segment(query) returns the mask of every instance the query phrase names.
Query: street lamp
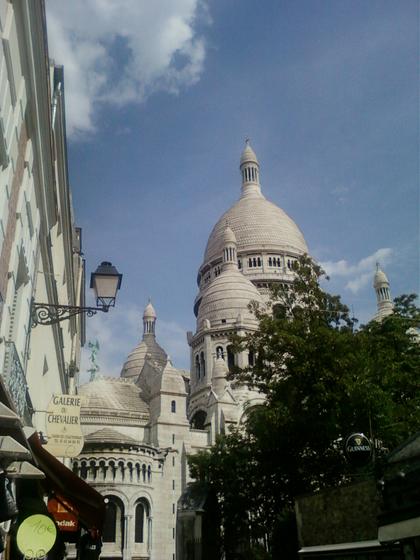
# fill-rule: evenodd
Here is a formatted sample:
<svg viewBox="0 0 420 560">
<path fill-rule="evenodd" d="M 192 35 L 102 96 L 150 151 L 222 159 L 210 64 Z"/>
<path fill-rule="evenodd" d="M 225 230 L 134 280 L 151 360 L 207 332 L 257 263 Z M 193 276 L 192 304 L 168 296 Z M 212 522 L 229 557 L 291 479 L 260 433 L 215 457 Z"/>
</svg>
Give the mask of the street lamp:
<svg viewBox="0 0 420 560">
<path fill-rule="evenodd" d="M 93 316 L 99 311 L 108 312 L 109 308 L 115 306 L 117 292 L 120 288 L 122 280 L 122 276 L 110 262 L 104 261 L 97 268 L 95 272 L 91 274 L 90 286 L 94 291 L 97 307 L 85 307 L 39 303 L 32 302 L 32 328 L 39 324 L 44 325 L 52 325 L 68 319 L 73 316 L 84 313 L 89 317 Z"/>
</svg>

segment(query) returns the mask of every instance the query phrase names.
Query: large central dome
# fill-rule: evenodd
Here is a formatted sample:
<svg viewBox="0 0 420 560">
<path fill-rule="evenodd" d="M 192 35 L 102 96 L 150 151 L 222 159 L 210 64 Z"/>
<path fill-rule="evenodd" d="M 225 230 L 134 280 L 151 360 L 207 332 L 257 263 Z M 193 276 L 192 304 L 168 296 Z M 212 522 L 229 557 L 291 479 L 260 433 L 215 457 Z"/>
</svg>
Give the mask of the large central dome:
<svg viewBox="0 0 420 560">
<path fill-rule="evenodd" d="M 242 177 L 241 198 L 223 214 L 214 227 L 208 239 L 203 261 L 198 274 L 198 284 L 201 292 L 206 289 L 211 281 L 220 274 L 220 266 L 223 247 L 223 235 L 227 225 L 236 237 L 237 247 L 238 265 L 241 272 L 260 289 L 266 282 L 291 281 L 292 277 L 293 261 L 309 251 L 302 233 L 294 221 L 279 207 L 266 199 L 261 191 L 260 180 L 260 165 L 248 140 L 240 160 L 240 169 Z M 195 311 L 201 297 L 201 293 L 196 300 Z"/>
<path fill-rule="evenodd" d="M 237 240 L 238 253 L 265 250 L 271 252 L 288 252 L 299 255 L 309 252 L 302 233 L 295 223 L 281 208 L 270 202 L 260 193 L 250 193 L 244 195 L 226 212 L 222 216 L 212 230 L 205 251 L 204 262 L 208 263 L 221 255 L 223 244 L 223 232 L 227 223 L 234 232 Z"/>
</svg>

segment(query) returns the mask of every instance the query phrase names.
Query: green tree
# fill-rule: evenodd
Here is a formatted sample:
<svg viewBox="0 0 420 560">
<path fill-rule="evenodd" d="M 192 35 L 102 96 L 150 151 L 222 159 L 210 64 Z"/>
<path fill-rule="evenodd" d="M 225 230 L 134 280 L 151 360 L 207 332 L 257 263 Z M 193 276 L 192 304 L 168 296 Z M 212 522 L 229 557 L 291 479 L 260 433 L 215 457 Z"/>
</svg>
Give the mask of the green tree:
<svg viewBox="0 0 420 560">
<path fill-rule="evenodd" d="M 345 460 L 342 450 L 343 440 L 350 432 L 359 431 L 384 442 L 384 447 L 393 448 L 420 427 L 419 377 L 420 349 L 417 327 L 420 317 L 413 295 L 395 299 L 395 313 L 381 323 L 373 322 L 356 330 L 356 322 L 338 296 L 329 294 L 321 288 L 320 281 L 325 276 L 322 269 L 305 256 L 296 263 L 294 285 L 273 287 L 270 309 L 253 308 L 259 320 L 259 331 L 232 340 L 236 350 L 251 349 L 256 357 L 254 365 L 233 373 L 236 382 L 243 382 L 259 390 L 265 397 L 265 404 L 250 411 L 246 423 L 241 429 L 219 438 L 212 450 L 191 458 L 190 463 L 193 476 L 207 481 L 218 497 L 221 512 L 224 544 L 227 558 L 258 558 L 258 547 L 269 550 L 273 559 L 285 554 L 285 535 L 292 535 L 291 526 L 294 500 L 297 495 L 348 481 L 355 471 Z M 290 549 L 296 548 L 293 539 L 288 539 Z"/>
</svg>

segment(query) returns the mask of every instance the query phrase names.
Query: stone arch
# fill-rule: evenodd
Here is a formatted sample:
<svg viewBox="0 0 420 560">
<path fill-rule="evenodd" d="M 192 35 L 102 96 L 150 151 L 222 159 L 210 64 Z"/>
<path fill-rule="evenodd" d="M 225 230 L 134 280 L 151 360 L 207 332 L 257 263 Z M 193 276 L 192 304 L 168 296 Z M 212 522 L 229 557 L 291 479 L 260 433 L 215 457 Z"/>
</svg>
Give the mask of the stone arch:
<svg viewBox="0 0 420 560">
<path fill-rule="evenodd" d="M 204 430 L 207 417 L 207 413 L 203 410 L 201 409 L 197 409 L 191 417 L 190 424 L 193 429 L 199 429 Z"/>
<path fill-rule="evenodd" d="M 112 547 L 116 551 L 123 551 L 124 543 L 124 517 L 126 513 L 126 508 L 127 504 L 120 497 L 113 492 L 111 493 L 106 493 L 104 496 L 106 503 L 105 521 L 103 529 L 102 538 L 104 544 L 107 543 L 108 547 Z"/>
</svg>

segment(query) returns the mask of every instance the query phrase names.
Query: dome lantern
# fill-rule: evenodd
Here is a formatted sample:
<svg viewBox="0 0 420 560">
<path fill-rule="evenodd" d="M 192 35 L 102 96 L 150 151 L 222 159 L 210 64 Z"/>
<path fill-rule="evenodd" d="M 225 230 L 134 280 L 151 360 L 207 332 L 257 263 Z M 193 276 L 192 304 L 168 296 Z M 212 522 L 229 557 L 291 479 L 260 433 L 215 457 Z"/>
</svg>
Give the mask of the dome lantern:
<svg viewBox="0 0 420 560">
<path fill-rule="evenodd" d="M 390 285 L 387 277 L 384 271 L 380 267 L 379 263 L 376 263 L 376 272 L 375 272 L 373 285 L 376 293 L 377 301 L 377 313 L 375 318 L 380 321 L 387 316 L 393 313 L 393 305 L 390 290 Z"/>
<path fill-rule="evenodd" d="M 242 196 L 253 195 L 261 195 L 259 179 L 259 163 L 256 155 L 250 144 L 249 138 L 246 138 L 245 146 L 240 159 L 240 169 L 242 177 Z"/>
<path fill-rule="evenodd" d="M 151 303 L 150 299 L 144 311 L 143 316 L 143 327 L 144 331 L 143 332 L 144 335 L 155 335 L 155 331 L 156 317 L 157 319 L 156 313 Z"/>
<path fill-rule="evenodd" d="M 230 227 L 227 224 L 223 234 L 223 269 L 228 267 L 232 267 L 237 268 L 237 247 L 236 238 L 234 233 Z"/>
</svg>

